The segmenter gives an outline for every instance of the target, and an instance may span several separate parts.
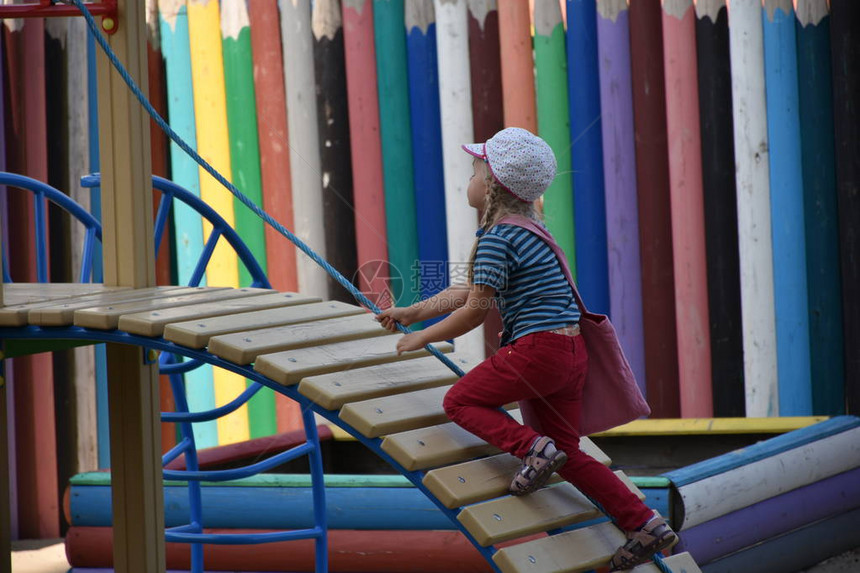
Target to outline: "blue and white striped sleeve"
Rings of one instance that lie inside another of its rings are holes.
[[[488,234],[481,237],[479,241],[474,263],[474,284],[484,284],[492,287],[498,292],[507,288],[512,263],[514,259],[511,245],[508,240],[495,234]]]

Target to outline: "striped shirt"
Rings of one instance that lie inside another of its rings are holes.
[[[474,283],[488,285],[496,290],[496,299],[503,321],[504,331],[500,342],[502,346],[530,333],[558,328],[577,323],[581,315],[569,284],[552,249],[539,237],[526,229],[514,225],[502,224],[493,227],[480,237],[474,263]]]

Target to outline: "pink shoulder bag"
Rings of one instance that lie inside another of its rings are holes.
[[[607,316],[588,312],[573,280],[564,252],[547,230],[524,216],[506,216],[498,222],[515,225],[533,232],[552,248],[571,287],[581,313],[580,328],[589,356],[587,373],[583,391],[583,401],[580,434],[584,436],[604,431],[650,414],[650,409],[636,383],[634,375],[620,345],[614,328]]]

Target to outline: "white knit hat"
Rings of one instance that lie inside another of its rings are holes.
[[[510,127],[500,131],[484,143],[465,144],[461,147],[470,154],[486,161],[494,178],[501,186],[521,200],[527,202],[535,201],[545,192],[556,176],[556,160],[553,151],[545,141],[525,129],[514,127]]]

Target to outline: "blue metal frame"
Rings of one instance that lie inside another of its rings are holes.
[[[318,414],[344,430],[404,476],[442,511],[458,528],[496,571],[500,571],[493,561],[492,556],[495,552],[494,547],[482,547],[457,519],[458,509],[447,508],[422,484],[426,472],[408,470],[383,450],[381,438],[367,438],[339,419],[337,411],[323,408],[298,392],[298,385],[284,386],[253,370],[252,366],[241,366],[224,360],[203,350],[190,349],[161,338],[149,338],[118,331],[102,331],[76,327],[48,327],[28,326],[18,329],[0,329],[0,338],[57,339],[92,340],[96,342],[112,342],[138,346],[205,362],[241,375],[292,399],[300,404],[303,416],[307,441],[319,443],[313,414]],[[310,455],[315,517],[318,529],[321,524],[327,524],[325,513],[322,465],[319,449],[315,448]],[[317,546],[317,571],[327,571],[320,567],[320,542]],[[319,540],[325,542],[325,525]],[[317,528],[305,530],[310,537]],[[256,543],[275,540],[267,539]],[[318,463],[318,471],[314,470]]]
[[[262,384],[259,376],[249,369],[232,367],[205,352],[192,355],[187,350],[162,340],[165,344],[149,344],[120,332],[106,334],[82,329],[46,329],[31,327],[19,330],[4,330],[0,338],[57,339],[85,339],[100,342],[117,342],[164,350],[159,358],[160,373],[169,376],[177,412],[161,412],[161,421],[178,423],[182,440],[161,459],[164,465],[184,454],[187,470],[163,470],[164,479],[188,481],[190,524],[166,529],[166,541],[190,543],[192,571],[203,573],[203,544],[251,544],[311,538],[316,540],[316,571],[327,571],[327,526],[322,462],[316,422],[306,400],[301,400],[306,443],[249,466],[218,471],[200,471],[192,423],[215,419],[236,410],[265,386],[281,391],[280,384]],[[304,455],[309,456],[314,502],[315,524],[314,528],[262,534],[209,534],[203,532],[201,481],[229,481],[256,474]],[[252,287],[271,288],[268,278],[250,251],[233,228],[213,209],[192,193],[166,179],[153,176],[153,187],[162,193],[154,224],[156,254],[160,247],[174,198],[188,205],[212,224],[212,230],[188,285],[198,287],[218,240],[223,237],[232,247],[253,278]],[[103,238],[99,221],[68,196],[43,182],[16,174],[0,172],[0,184],[32,192],[35,200],[38,281],[47,282],[47,265],[45,199],[50,200],[67,211],[85,226],[86,232],[80,282],[91,282],[93,274],[93,252]],[[206,362],[241,374],[254,382],[230,403],[208,411],[189,412],[182,375]],[[100,174],[84,176],[81,181],[84,188],[100,187]],[[12,282],[3,258],[4,282]],[[191,361],[181,362],[178,356],[190,356]]]

